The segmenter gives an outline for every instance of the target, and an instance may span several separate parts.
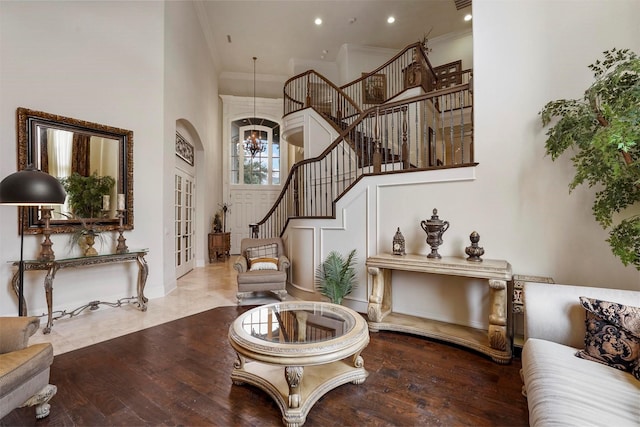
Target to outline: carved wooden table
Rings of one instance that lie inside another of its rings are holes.
[[[148,252],[147,248],[120,254],[107,254],[94,256],[60,259],[49,261],[28,260],[24,261],[24,271],[33,271],[38,270],[47,271],[44,281],[44,286],[47,304],[47,324],[43,329],[43,333],[49,334],[53,325],[53,321],[66,316],[73,317],[79,314],[87,308],[94,310],[101,304],[118,307],[127,302],[132,302],[142,311],[147,311],[147,299],[144,295],[144,289],[148,275],[148,266],[144,257]],[[136,260],[139,270],[137,285],[137,297],[123,298],[114,303],[98,301],[93,301],[69,312],[63,310],[55,318],[52,310],[53,300],[53,285],[56,273],[59,269],[80,267],[104,264],[130,262]],[[12,281],[13,288],[17,298],[19,298],[18,284],[19,280],[19,269],[14,275]],[[23,298],[22,304],[26,313],[27,311],[26,302]],[[15,261],[12,265],[19,266],[19,262]]]
[[[509,333],[508,316],[507,282],[512,279],[511,265],[506,261],[485,259],[481,262],[468,261],[464,258],[446,257],[439,259],[430,259],[423,255],[410,255],[400,256],[389,254],[378,254],[367,259],[366,264],[373,279],[373,286],[368,305],[369,331],[390,330],[414,334],[446,341],[470,348],[490,356],[495,362],[503,364],[510,363],[512,355],[511,338]],[[393,312],[391,297],[392,293],[391,270],[396,270],[456,276],[487,279],[490,290],[490,310],[488,331]]]
[[[350,382],[356,384],[362,384],[368,375],[360,354],[369,343],[369,333],[364,318],[353,310],[342,306],[323,302],[307,302],[287,301],[257,307],[241,314],[229,328],[229,340],[238,357],[231,375],[234,384],[239,385],[246,383],[256,386],[270,395],[278,405],[283,415],[283,422],[287,427],[302,426],[311,407],[325,394],[340,385]]]
[[[230,232],[226,232],[222,233],[208,233],[208,243],[209,263],[213,262],[214,258],[216,261],[218,257],[223,256],[230,256],[230,249],[231,245]]]

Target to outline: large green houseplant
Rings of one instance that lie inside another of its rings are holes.
[[[332,303],[337,304],[341,304],[344,297],[349,294],[357,286],[356,272],[354,267],[356,260],[356,251],[354,248],[345,259],[338,251],[331,251],[328,255],[324,262],[320,264],[316,270],[316,289],[323,295],[329,298]]]
[[[73,174],[60,180],[68,196],[69,202],[72,212],[75,217],[86,218],[93,218],[98,217],[102,209],[103,195],[109,195],[115,183],[115,179],[110,176],[98,176],[96,172],[89,176],[83,176],[75,172]]]
[[[540,113],[544,127],[552,124],[547,133],[546,152],[555,160],[570,148],[576,173],[569,186],[571,190],[584,183],[596,189],[593,214],[602,227],[609,230],[608,241],[614,254],[626,265],[633,265],[640,271],[640,214],[629,214],[629,208],[638,208],[640,200],[640,57],[627,49],[622,50],[614,49],[604,52],[604,60],[598,60],[588,67],[593,71],[595,80],[585,91],[583,100],[558,100],[547,103]]]

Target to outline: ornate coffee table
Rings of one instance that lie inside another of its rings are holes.
[[[361,315],[350,309],[339,305],[321,302],[298,302],[288,301],[264,305],[245,312],[234,321],[229,330],[229,339],[238,356],[231,377],[234,384],[239,385],[246,383],[256,386],[269,394],[281,409],[284,424],[289,427],[297,427],[303,424],[310,409],[324,394],[341,385],[351,382],[355,384],[362,384],[368,375],[360,354],[370,341],[367,324]]]

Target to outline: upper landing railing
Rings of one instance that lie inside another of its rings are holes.
[[[332,122],[340,132],[340,136],[318,157],[301,161],[292,167],[279,197],[271,209],[261,221],[251,225],[252,236],[269,237],[279,236],[284,232],[288,220],[295,217],[316,218],[334,217],[337,200],[363,176],[386,173],[460,166],[473,164],[473,104],[471,71],[461,70],[459,62],[432,68],[420,44],[416,43],[407,47],[384,65],[354,81],[339,88],[319,74],[309,71],[292,78],[286,82],[284,90],[284,111],[285,115],[307,108],[313,108]],[[398,96],[415,87],[421,87],[425,93],[405,99]]]
[[[364,110],[393,99],[411,87],[422,87],[425,92],[429,92],[435,88],[437,77],[420,43],[414,43],[406,47],[383,65],[369,73],[365,73],[359,78],[339,88],[315,71],[311,70],[293,77],[284,84],[284,116],[306,108],[312,107],[332,120],[337,120],[342,123],[351,121]]]

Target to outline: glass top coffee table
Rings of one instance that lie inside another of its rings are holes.
[[[322,302],[287,301],[260,306],[243,313],[230,325],[229,340],[238,357],[231,375],[232,382],[237,385],[248,383],[265,391],[275,400],[282,412],[284,424],[289,427],[301,426],[305,422],[308,412],[318,399],[331,390],[348,382],[362,384],[368,375],[360,354],[369,343],[369,335],[367,323],[361,315],[344,306]]]

